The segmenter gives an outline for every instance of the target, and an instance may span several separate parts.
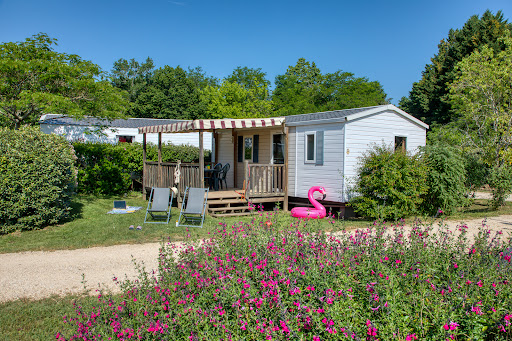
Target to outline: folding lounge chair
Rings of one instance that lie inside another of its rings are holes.
[[[171,193],[171,188],[152,188],[147,209],[145,218],[144,223],[163,223],[168,224],[170,219],[171,213],[171,207],[174,193]],[[148,217],[148,213],[153,220],[161,220],[159,221],[147,221]],[[160,213],[162,214],[155,214]]]
[[[195,188],[187,187],[185,191],[184,197],[180,214],[178,222],[178,226],[195,227],[203,227],[203,224],[206,211],[207,198],[209,189],[207,188]],[[193,222],[197,225],[190,225],[189,222]]]

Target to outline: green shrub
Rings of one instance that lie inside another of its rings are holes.
[[[506,164],[498,167],[491,168],[490,173],[488,179],[488,183],[491,188],[492,193],[493,197],[491,201],[491,206],[496,209],[505,204],[505,201],[508,195],[512,193],[512,167]]]
[[[63,138],[56,135],[48,135],[40,132],[38,128],[25,128],[18,130],[12,130],[0,128],[0,233],[7,233],[17,230],[29,230],[41,228],[61,221],[68,216],[71,198],[76,186],[76,179],[75,156],[72,146]]]
[[[465,161],[466,177],[466,187],[473,191],[477,190],[486,184],[489,176],[490,168],[487,164],[483,162],[481,156],[477,154],[473,153],[464,153],[463,156]]]
[[[456,149],[448,146],[434,145],[423,147],[423,156],[428,169],[427,174],[426,182],[428,190],[424,197],[423,210],[426,214],[435,214],[440,210],[449,214],[454,212],[457,207],[463,206],[468,203],[467,195],[465,162]]]
[[[426,168],[419,155],[411,155],[401,152],[395,152],[391,146],[381,145],[374,145],[360,160],[355,183],[353,190],[356,195],[350,202],[356,212],[366,217],[384,219],[398,219],[408,216],[417,212],[422,202],[422,196],[427,192],[426,179]]]
[[[132,177],[141,178],[143,169],[143,148],[141,144],[137,143],[130,144],[128,143],[110,144],[106,143],[76,142],[74,144],[77,156],[77,164],[79,171],[79,180],[78,191],[84,193],[92,193],[102,195],[122,194],[128,191],[130,187]],[[176,162],[178,159],[185,163],[199,162],[199,148],[189,145],[182,145],[164,144],[162,147],[162,158],[163,162]],[[148,161],[158,161],[158,147],[152,144],[148,144],[146,149]],[[207,161],[210,157],[210,152],[205,152],[205,158]]]

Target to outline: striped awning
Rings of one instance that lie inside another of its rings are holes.
[[[205,130],[222,129],[245,128],[258,128],[265,127],[280,126],[284,123],[285,119],[284,117],[275,117],[271,118],[251,119],[218,119],[210,120],[204,119],[174,123],[165,125],[147,126],[139,128],[139,134],[148,133],[172,133],[187,132]]]

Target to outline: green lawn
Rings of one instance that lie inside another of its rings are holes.
[[[176,228],[175,223],[179,216],[179,208],[172,207],[170,224],[143,224],[147,203],[141,193],[132,193],[123,198],[114,197],[100,198],[94,196],[80,195],[74,199],[72,215],[68,222],[58,225],[50,226],[40,230],[16,232],[0,236],[0,253],[6,253],[27,251],[69,249],[88,248],[86,247],[154,242],[158,242],[169,238],[174,241],[182,240],[189,233],[196,238],[207,238],[208,233],[219,227],[219,223],[232,223],[252,219],[248,217],[234,217],[225,219],[206,217],[203,228],[191,228],[188,233],[184,227]],[[142,206],[141,210],[130,214],[112,215],[107,213],[111,208],[115,199],[121,199],[126,200],[128,206]],[[317,229],[322,228],[328,230],[332,227],[326,222],[317,222],[310,224]],[[364,221],[357,221],[350,223],[354,226],[364,227],[370,222]],[[129,230],[130,225],[143,226],[142,230]],[[291,223],[293,219],[289,218]]]
[[[158,242],[169,238],[174,241],[182,240],[189,232],[193,238],[207,238],[208,233],[219,227],[219,223],[233,223],[239,221],[249,221],[250,217],[236,217],[223,219],[206,216],[204,228],[191,228],[188,233],[184,227],[176,228],[175,223],[179,215],[179,208],[172,207],[172,216],[169,224],[143,224],[147,204],[141,193],[132,193],[123,198],[114,197],[100,198],[93,196],[80,195],[74,199],[72,215],[68,222],[60,225],[50,226],[40,230],[17,232],[0,236],[0,253],[6,253],[28,251],[88,248],[86,247],[154,242]],[[448,218],[456,220],[466,220],[506,214],[512,214],[512,202],[497,211],[493,211],[488,208],[485,200],[475,200],[472,206],[464,209]],[[112,207],[114,199],[126,199],[128,206],[142,206],[141,210],[131,214],[115,215],[106,214]],[[371,225],[371,221],[360,219],[349,219],[340,224],[336,224],[337,228],[359,228]],[[309,224],[312,229],[332,230],[333,226],[327,222],[314,220]],[[142,225],[143,227],[141,231],[127,229],[131,225]],[[295,219],[290,217],[288,213],[282,213],[291,225]],[[407,220],[413,221],[413,217]]]
[[[94,306],[97,301],[97,297],[81,296],[56,297],[58,296],[36,301],[24,299],[0,304],[0,341],[51,340],[55,340],[55,334],[57,331],[66,332],[71,325],[64,323],[63,316],[68,315],[74,317],[76,316],[75,309],[72,302],[77,302],[84,307]]]

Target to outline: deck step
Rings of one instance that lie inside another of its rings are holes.
[[[211,199],[213,200],[208,200],[208,204],[211,205],[227,204],[238,203],[242,203],[246,205],[247,205],[247,201],[246,200],[238,199]]]
[[[248,206],[232,206],[228,207],[220,207],[208,208],[208,211],[213,212],[219,212],[228,211],[241,210],[246,211],[244,210],[249,210]]]
[[[216,217],[224,217],[241,216],[246,216],[251,215],[251,212],[241,212],[237,213],[221,213],[223,214],[216,213],[212,213],[211,216]]]

